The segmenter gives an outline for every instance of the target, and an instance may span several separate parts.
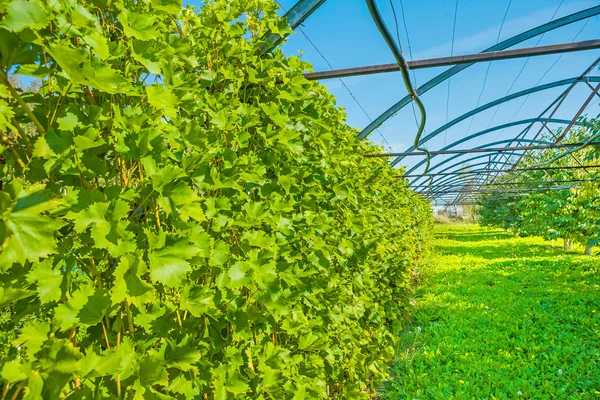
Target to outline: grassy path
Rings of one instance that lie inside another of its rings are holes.
[[[600,258],[579,255],[580,251],[566,252],[538,238],[518,238],[504,232],[465,225],[448,225],[437,228],[434,260],[424,269],[416,296],[414,317],[407,333],[403,336],[398,358],[393,366],[394,377],[384,389],[383,399],[600,399]]]

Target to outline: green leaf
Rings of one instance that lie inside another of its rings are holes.
[[[13,343],[15,345],[25,345],[27,357],[31,360],[35,360],[36,353],[40,351],[43,345],[48,339],[48,335],[50,331],[50,325],[45,322],[34,322],[27,325],[22,328],[21,333]]]
[[[121,72],[111,68],[108,64],[100,62],[96,59],[90,64],[85,66],[84,71],[89,80],[89,84],[100,91],[110,94],[114,94],[126,92],[130,87],[130,81],[121,74]]]
[[[210,266],[220,266],[225,264],[228,260],[230,256],[230,247],[224,242],[219,240],[214,243],[214,246],[211,252],[209,263]]]
[[[250,388],[246,382],[237,377],[235,377],[227,380],[225,387],[226,390],[232,393],[236,396],[241,394],[246,393],[250,390]]]
[[[161,361],[152,356],[144,356],[139,362],[138,376],[142,386],[150,388],[154,385],[160,385],[164,386],[168,385],[168,374]]]
[[[54,234],[65,224],[57,219],[40,213],[56,207],[59,203],[46,191],[44,185],[31,185],[26,190],[17,189],[16,205],[3,211],[2,217],[7,228],[5,232],[0,231],[0,243],[5,241],[5,247],[0,258],[0,265],[4,270],[11,266],[13,262],[23,263],[27,260],[34,262],[57,252],[57,246]]]
[[[57,121],[59,125],[59,129],[67,131],[73,131],[74,129],[79,123],[77,116],[75,114],[68,112],[65,117],[58,118]]]
[[[177,116],[178,112],[176,107],[179,103],[179,99],[167,88],[161,85],[154,85],[152,86],[147,86],[146,91],[148,98],[148,102],[157,109],[163,112],[165,116],[169,118],[173,118]]]
[[[0,374],[1,377],[8,382],[18,382],[23,380],[28,377],[22,370],[20,360],[10,360],[3,364]]]
[[[153,7],[167,12],[173,14],[178,14],[181,12],[182,4],[181,0],[151,0]]]
[[[196,387],[194,387],[193,381],[187,379],[182,375],[177,375],[169,384],[167,390],[171,391],[175,393],[180,394],[186,398],[198,398],[201,394],[200,390]]]
[[[60,271],[53,269],[52,261],[48,259],[34,265],[32,269],[27,276],[28,281],[37,284],[37,294],[42,304],[60,300],[62,296],[62,290],[61,286],[63,281],[63,276]]]
[[[109,204],[97,202],[91,205],[84,210],[73,216],[71,218],[75,220],[75,224],[74,226],[76,231],[81,232],[85,231],[88,227],[94,224],[102,224],[106,221],[105,216],[108,212],[109,208]]]
[[[286,118],[282,115],[278,105],[273,102],[265,104],[261,104],[262,111],[278,126],[284,128],[287,124]]]
[[[251,269],[251,264],[246,261],[239,261],[234,263],[227,272],[228,280],[227,287],[232,288],[237,288],[246,285],[251,282],[251,278],[248,273]]]
[[[46,9],[44,4],[37,0],[14,0],[8,4],[6,9],[7,15],[0,25],[0,27],[4,28],[10,31],[19,32],[26,28],[30,28],[35,30],[43,28],[47,26],[50,20],[50,14]]]
[[[83,68],[83,62],[89,58],[84,48],[74,48],[57,43],[53,44],[48,46],[47,51],[58,64],[66,75],[75,83],[86,83],[86,77]]]
[[[186,261],[194,257],[200,251],[197,247],[188,243],[187,239],[179,239],[178,241],[162,249],[150,251],[148,256],[149,260],[150,274],[152,280],[168,286],[173,287],[179,285],[186,275],[191,269],[190,263]]]
[[[54,309],[55,313],[54,317],[62,331],[66,331],[76,326],[79,322],[79,313],[86,303],[89,296],[89,291],[94,289],[85,286],[71,294],[71,298],[65,303],[60,304]]]
[[[151,40],[156,38],[158,34],[155,24],[156,17],[149,13],[143,13],[126,9],[119,15],[119,19],[123,26],[126,35],[132,37],[142,40]]]
[[[195,368],[194,364],[195,364],[202,358],[202,353],[197,349],[195,345],[189,345],[190,337],[186,336],[179,344],[171,340],[168,340],[168,344],[165,350],[164,356],[164,360],[167,366],[177,368],[183,371],[188,371],[193,368]]]
[[[250,245],[256,247],[268,249],[273,247],[274,243],[273,239],[268,236],[265,232],[257,230],[250,231],[246,231],[242,236],[242,240],[247,240]]]
[[[189,285],[184,287],[181,296],[181,309],[189,311],[193,315],[197,317],[201,317],[206,314],[212,317],[218,317],[219,312],[214,302],[214,298],[215,294],[213,290],[207,287],[202,287],[195,285]]]
[[[122,258],[114,271],[114,281],[112,290],[110,291],[112,303],[117,304],[125,300],[132,302],[139,307],[146,303],[150,303],[154,301],[154,287],[140,277],[147,272],[147,267],[141,258],[134,254],[131,254]]]
[[[33,296],[37,293],[35,291],[15,288],[10,287],[8,288],[0,287],[0,307],[3,308],[16,301]]]
[[[77,317],[80,322],[85,325],[95,325],[99,323],[106,314],[111,305],[111,302],[107,292],[96,291],[93,295],[87,298],[87,301],[79,311]]]

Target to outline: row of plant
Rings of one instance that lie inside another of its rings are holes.
[[[387,364],[394,354],[395,335],[404,325],[410,277],[425,253],[433,224],[428,202],[407,189],[404,179],[383,160],[365,159],[362,154],[380,152],[372,143],[355,141],[356,131],[345,124],[345,115],[322,85],[303,79],[302,72],[311,67],[297,57],[286,58],[280,50],[264,53],[266,33],[284,34],[290,28],[278,17],[272,0],[218,0],[206,3],[197,11],[174,0],[67,1],[13,0],[0,3],[0,135],[0,277],[2,398],[49,398],[223,399],[236,397],[261,399],[368,398],[387,376]],[[36,83],[36,90],[25,90],[14,82],[18,75]]]
[[[480,200],[478,211],[482,225],[502,227],[524,236],[541,236],[547,239],[563,239],[565,249],[570,249],[572,240],[584,246],[586,254],[592,254],[592,249],[600,240],[600,168],[593,167],[600,164],[600,153],[596,144],[587,147],[575,146],[570,149],[558,148],[547,148],[528,152],[519,164],[519,171],[502,175],[497,182],[505,184],[501,187],[520,187],[522,191],[516,190],[499,195],[496,193],[483,195]],[[600,120],[582,118],[579,125],[570,130],[561,143],[592,143],[600,141],[596,138],[600,132]],[[545,141],[551,143],[564,134],[560,129],[554,133],[544,137]]]

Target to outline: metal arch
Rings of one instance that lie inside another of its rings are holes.
[[[472,157],[466,160],[462,160],[448,167],[449,168],[453,168],[458,166],[461,164],[480,159],[489,157],[489,155],[485,154],[484,155],[480,155],[478,156]],[[465,166],[464,168],[460,168],[454,171],[461,171],[468,168],[475,166],[484,165],[489,165],[489,161],[485,161],[485,162],[478,163]],[[449,178],[447,177],[437,182],[438,184],[441,183],[446,182]],[[413,184],[417,182],[411,182],[408,187]],[[432,188],[436,185],[432,183]]]
[[[482,162],[468,165],[465,166],[457,169],[451,172],[460,172],[472,167],[484,165],[488,165],[489,164],[486,160],[486,162]],[[449,168],[453,168],[459,165],[460,163],[456,163],[449,167]],[[482,169],[474,170],[473,172],[481,170],[483,170],[486,168]],[[469,161],[467,160],[463,161],[461,163]],[[483,158],[481,157],[476,157],[479,158]]]
[[[600,14],[600,6],[597,6],[566,16],[539,26],[503,41],[483,51],[484,52],[503,50],[529,39],[544,33],[569,24]],[[374,130],[393,115],[411,102],[411,96],[406,96],[384,112],[359,133],[358,140],[364,139]],[[472,64],[456,65],[433,78],[416,90],[418,94],[423,94],[456,74],[472,65]]]
[[[460,172],[465,170],[469,168],[483,166],[488,165],[488,164],[487,160],[486,162],[475,163],[473,164],[464,166],[454,171],[456,172]],[[487,168],[477,168],[479,169],[475,169],[471,172],[483,171]],[[422,190],[424,191],[417,192],[423,194],[427,193],[426,190]],[[432,191],[433,195],[437,193],[437,191],[435,192]],[[453,167],[456,166],[455,164]]]
[[[483,155],[479,155],[466,159],[467,160],[462,160],[448,167],[447,168],[446,170],[454,167],[461,163],[468,162],[474,160],[479,159],[490,156],[487,154],[483,154]],[[454,160],[462,155],[458,154],[460,155],[453,156],[445,160],[444,160],[430,169],[431,170],[436,169],[444,164]],[[416,179],[420,179],[422,177],[420,177]],[[415,182],[411,182],[411,184],[413,183]],[[425,177],[427,176],[422,176]]]
[[[542,121],[542,118],[530,118],[532,119],[527,119],[508,123],[489,128],[479,132],[472,134],[450,144],[442,148],[441,150],[447,150],[465,142],[488,133],[498,130],[507,128],[518,125],[531,124]],[[563,119],[551,119],[547,122],[550,123],[569,124],[571,121]],[[421,161],[406,172],[407,175],[414,171],[425,163],[425,161]],[[432,155],[432,159],[437,155]],[[581,125],[577,121],[576,124]]]
[[[434,185],[429,188],[421,190],[423,191],[428,192],[435,194],[449,185],[454,184],[464,183],[466,185],[477,185],[477,183],[467,178],[466,180],[464,176],[461,175],[453,177],[447,177],[443,180],[441,180]],[[487,165],[487,162],[483,162],[481,163],[477,163],[474,165]]]
[[[431,185],[431,190],[435,192],[438,189],[440,189],[440,186],[444,186],[458,182],[460,178],[465,178],[464,176],[450,176],[440,180],[434,184]],[[465,184],[472,184],[473,180],[469,180],[469,177],[466,177]],[[487,162],[483,162],[482,164],[488,164]]]
[[[458,123],[470,117],[495,106],[526,95],[541,91],[574,83],[582,79],[579,77],[578,77],[561,80],[529,88],[498,99],[483,105],[464,114],[445,124],[441,127],[435,130],[420,140],[419,145],[423,144]],[[585,79],[592,82],[600,82],[600,77],[589,77]],[[394,166],[405,157],[398,157],[390,164]],[[413,146],[406,150],[408,152],[412,151],[416,148]]]
[[[450,157],[431,167],[430,170],[431,171],[451,161],[455,160],[466,154],[457,154]],[[486,148],[486,147],[504,143],[508,143],[515,139],[513,138],[509,139],[506,139],[499,141],[488,143],[475,148]],[[537,144],[551,144],[551,142],[547,142],[538,140],[530,139],[524,139],[523,142]],[[419,180],[423,178],[427,178],[427,175],[423,175],[412,179],[409,185],[416,184]],[[481,156],[475,157],[478,158],[489,157],[491,154],[482,154]],[[452,168],[458,164],[457,163],[447,167],[447,169]],[[472,159],[471,157],[470,159],[458,162],[465,162]]]

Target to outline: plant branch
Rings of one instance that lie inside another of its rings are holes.
[[[19,104],[23,109],[23,110],[28,116],[32,121],[41,134],[47,133],[39,121],[35,116],[32,111],[27,104],[21,97],[16,90],[12,85],[8,79],[8,78],[4,72],[0,71],[0,78],[3,82],[8,88],[10,92],[13,97]]]

